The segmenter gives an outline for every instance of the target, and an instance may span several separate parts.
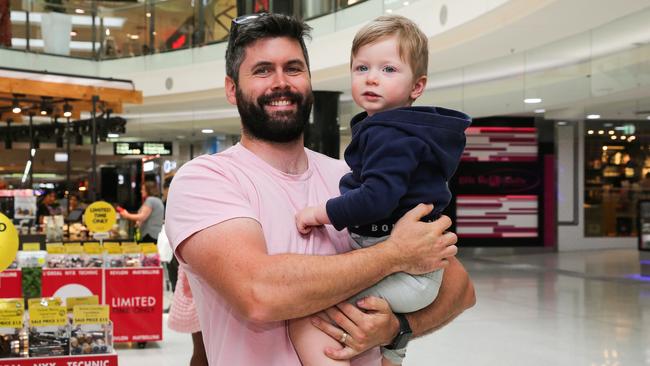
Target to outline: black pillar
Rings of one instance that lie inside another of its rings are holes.
[[[324,154],[338,160],[340,151],[339,112],[339,98],[340,92],[328,91],[314,91],[314,103],[311,118],[305,130],[305,146],[310,149]]]

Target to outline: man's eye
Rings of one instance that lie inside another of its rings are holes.
[[[368,67],[364,65],[359,65],[354,69],[357,71],[363,72],[368,71]]]
[[[297,74],[302,72],[303,70],[299,67],[290,67],[285,71],[290,74]]]
[[[395,72],[398,70],[394,67],[390,66],[385,66],[383,69],[384,72],[391,73]]]
[[[258,68],[260,69],[255,69],[253,73],[255,75],[265,75],[269,73],[270,72],[268,68]]]

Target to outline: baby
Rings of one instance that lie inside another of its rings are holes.
[[[451,196],[447,183],[455,172],[465,145],[465,129],[470,125],[471,119],[462,112],[436,107],[411,107],[412,103],[423,93],[427,79],[428,50],[426,37],[413,21],[400,16],[381,16],[368,24],[357,33],[353,42],[351,56],[352,95],[355,103],[365,110],[351,120],[352,139],[345,152],[345,159],[352,170],[340,180],[341,196],[331,199],[317,207],[307,207],[296,215],[297,228],[303,234],[308,234],[313,227],[330,224],[338,230],[348,229],[353,249],[371,246],[387,239],[394,225],[401,216],[420,203],[433,203],[435,209],[422,220],[435,220],[449,203]],[[395,273],[347,301],[353,303],[369,295],[385,298],[400,321],[400,332],[392,344],[382,347],[383,365],[400,365],[404,357],[411,330],[404,314],[420,310],[433,302],[438,294],[443,272],[439,270],[424,275],[414,276],[404,273]],[[306,318],[289,322],[290,336],[303,365],[345,365],[350,363],[328,359],[322,349],[341,345],[309,324]],[[347,337],[345,332],[339,342],[346,343]]]

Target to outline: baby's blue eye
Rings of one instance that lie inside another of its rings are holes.
[[[356,71],[366,71],[368,70],[367,66],[363,65],[360,65],[356,67]]]
[[[383,69],[383,71],[388,73],[392,73],[397,71],[397,69],[391,66],[385,66]]]

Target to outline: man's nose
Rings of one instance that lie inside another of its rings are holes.
[[[272,88],[275,89],[285,89],[289,87],[288,79],[287,77],[282,70],[277,71],[274,76]]]

